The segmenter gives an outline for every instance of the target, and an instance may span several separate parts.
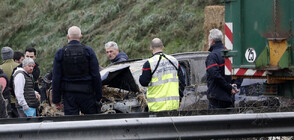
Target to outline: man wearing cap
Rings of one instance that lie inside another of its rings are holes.
[[[53,102],[59,109],[61,106],[61,97],[63,97],[64,111],[65,115],[79,115],[80,110],[84,114],[92,114],[99,113],[97,107],[96,102],[101,100],[102,96],[102,86],[101,79],[99,71],[99,64],[96,55],[94,51],[91,47],[81,44],[80,40],[82,36],[80,28],[76,26],[73,26],[68,29],[68,44],[62,48],[57,51],[54,58],[53,71],[52,85],[53,93]]]
[[[14,81],[14,92],[17,100],[16,105],[17,110],[19,114],[19,117],[29,117],[36,116],[36,110],[40,104],[39,102],[40,98],[40,95],[34,89],[34,81],[32,75],[33,70],[35,64],[33,59],[31,58],[25,58],[22,63],[22,67],[18,67],[14,73],[12,74]]]
[[[3,47],[1,50],[1,55],[3,62],[2,66],[1,64],[0,67],[2,70],[3,68],[3,71],[8,77],[10,80],[12,72],[14,68],[18,66],[18,63],[14,62],[13,58],[14,54],[14,51],[9,47]]]
[[[13,58],[14,56],[14,52],[12,48],[8,47],[3,47],[1,50],[1,55],[3,62],[3,63],[0,67],[3,71],[8,77],[8,79],[10,79],[14,68],[16,68],[18,65],[18,63],[14,62]],[[6,100],[7,98],[9,102],[7,108],[8,113],[10,117],[18,117],[18,114],[15,107],[15,103],[16,101],[14,96],[11,96],[11,92],[10,90],[6,90],[6,92],[2,94]]]

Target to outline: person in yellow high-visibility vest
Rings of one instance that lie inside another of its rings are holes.
[[[179,87],[178,72],[179,64],[177,60],[172,56],[164,54],[163,51],[164,47],[162,41],[158,38],[154,38],[150,45],[150,49],[153,55],[153,56],[146,61],[143,66],[142,73],[139,79],[141,85],[147,87],[147,97],[148,109],[153,112],[160,111],[177,110],[179,107],[180,98],[179,95]]]

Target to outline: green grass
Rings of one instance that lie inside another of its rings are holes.
[[[67,43],[66,33],[69,27],[75,25],[81,27],[83,38],[81,42],[90,46],[94,49],[97,55],[100,65],[107,66],[110,62],[105,55],[104,44],[109,41],[113,41],[117,42],[121,50],[127,53],[130,59],[145,58],[150,57],[149,45],[150,41],[156,37],[161,38],[165,46],[165,52],[169,54],[174,53],[200,50],[204,42],[204,33],[203,29],[204,15],[204,7],[208,5],[217,4],[221,4],[219,0],[106,0],[88,0],[84,1],[80,0],[28,0],[24,1],[20,0],[0,0],[0,47],[9,46],[16,50],[24,51],[25,47],[34,46],[38,52],[38,58],[37,62],[40,64],[41,74],[45,73],[52,68],[53,61],[55,52]]]

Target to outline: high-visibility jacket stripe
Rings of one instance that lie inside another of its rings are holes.
[[[149,85],[151,86],[155,86],[163,84],[170,82],[178,82],[178,79],[177,74],[173,73],[175,74],[167,74],[162,76],[154,77],[151,79],[151,83],[153,83]]]
[[[152,83],[152,86],[155,86],[164,84],[170,82],[178,82],[178,79],[176,78],[172,78],[174,79],[168,79],[157,81]]]
[[[179,100],[179,96],[171,96],[167,97],[155,98],[150,98],[146,100],[149,102],[159,102],[164,101],[175,100]]]

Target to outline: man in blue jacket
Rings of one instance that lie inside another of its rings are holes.
[[[225,49],[222,43],[223,35],[221,31],[217,29],[211,29],[210,32],[209,37],[208,37],[210,49],[208,50],[211,52],[208,56],[205,63],[206,63],[207,83],[208,88],[207,95],[207,96],[209,100],[209,109],[234,107],[234,94],[238,92],[238,90],[236,90],[232,87],[236,85],[235,84],[231,84],[231,76],[226,76],[225,73],[224,67],[225,61],[224,57],[221,55],[221,51]]]
[[[59,109],[61,106],[61,98],[63,94],[64,111],[65,115],[79,115],[80,110],[84,114],[92,114],[99,113],[99,108],[97,108],[96,102],[101,100],[102,96],[102,86],[101,79],[99,71],[99,64],[96,55],[91,47],[81,44],[80,40],[82,36],[80,28],[76,26],[69,27],[67,38],[68,38],[68,44],[62,48],[57,51],[55,55],[53,67],[53,77],[52,81],[53,93],[53,102]]]
[[[120,62],[128,60],[128,56],[123,52],[121,51],[120,53],[119,50],[117,43],[116,43],[112,41],[109,42],[105,44],[105,49],[108,57],[111,62],[111,64],[113,63]]]

